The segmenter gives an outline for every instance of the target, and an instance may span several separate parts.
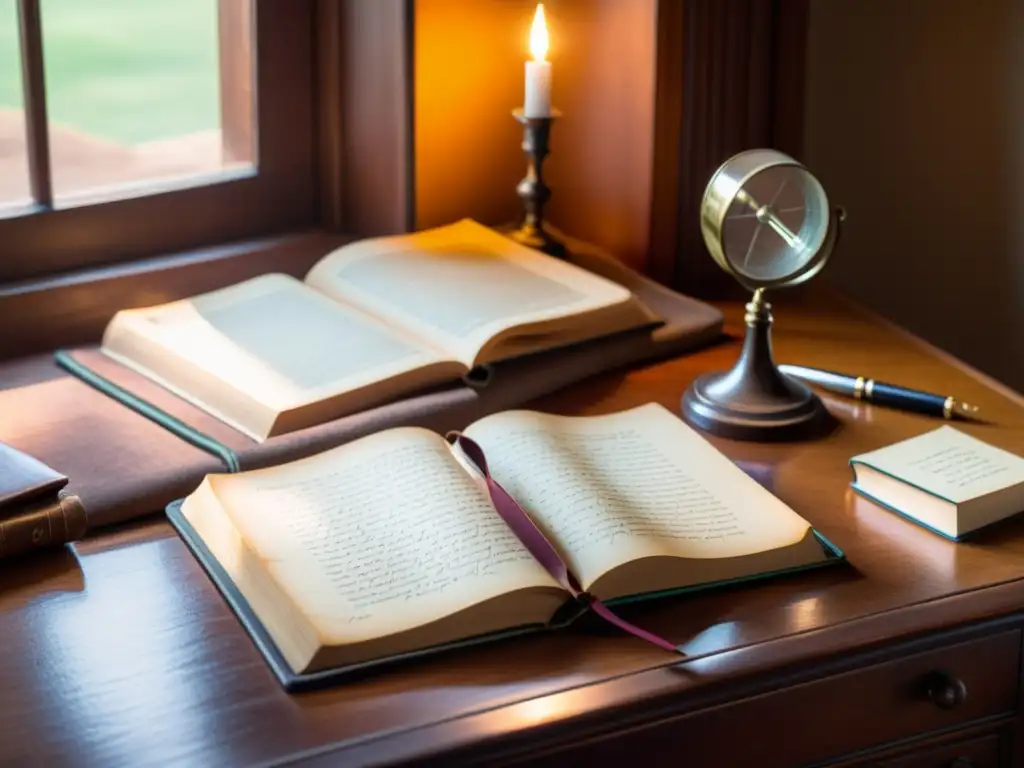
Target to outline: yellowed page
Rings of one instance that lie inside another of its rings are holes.
[[[649,405],[602,417],[561,417],[526,411],[510,411],[487,417],[467,428],[466,434],[483,445],[492,473],[549,534],[585,586],[618,565],[644,557],[724,558],[764,551],[801,541],[810,525],[755,482],[681,420],[658,404]]]
[[[389,378],[408,371],[442,363],[450,358],[399,330],[388,327],[350,307],[341,306],[288,275],[270,274],[196,297],[159,306],[120,312],[108,327],[102,347],[106,353],[145,374],[256,439],[265,437],[278,413]],[[451,377],[457,377],[462,366],[451,360]]]
[[[406,328],[441,347],[469,367],[474,366],[483,347],[509,329],[546,323],[620,305],[636,304],[628,289],[573,265],[522,246],[469,219],[455,224],[414,234],[367,240],[346,245],[325,257],[307,274],[306,283],[327,295],[359,307]],[[636,308],[634,325],[655,319]]]
[[[955,504],[961,504],[1024,482],[1024,459],[969,435],[953,427],[947,425],[906,440],[854,457],[852,461],[870,466],[881,472]]]
[[[294,605],[320,629],[322,644],[351,644],[417,627],[516,589],[536,586],[558,588],[494,511],[487,496],[465,472],[439,436],[421,428],[392,429],[301,461],[259,471],[210,477],[210,483],[221,505]]]

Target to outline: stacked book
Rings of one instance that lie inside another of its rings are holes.
[[[0,559],[42,548],[62,545],[82,538],[87,528],[87,520],[84,508],[78,497],[64,492],[69,479],[36,459],[7,445],[0,444]]]

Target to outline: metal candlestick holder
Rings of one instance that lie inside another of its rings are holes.
[[[517,194],[523,202],[525,213],[520,225],[507,235],[515,241],[553,256],[564,257],[567,253],[567,247],[548,231],[543,221],[543,209],[551,195],[551,190],[544,183],[542,170],[545,157],[549,154],[549,138],[552,124],[561,114],[553,109],[548,117],[526,117],[521,109],[515,109],[512,116],[524,126],[523,150],[528,159],[527,174],[517,186]]]

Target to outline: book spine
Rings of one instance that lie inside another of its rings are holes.
[[[84,508],[77,496],[68,495],[34,505],[19,513],[9,515],[0,520],[0,558],[10,557],[37,549],[59,546],[82,538],[87,530],[87,520]]]

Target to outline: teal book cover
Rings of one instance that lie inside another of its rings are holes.
[[[271,636],[231,578],[204,544],[182,513],[180,499],[166,509],[168,519],[233,612],[283,688],[289,692],[298,692],[333,685],[361,675],[444,653],[453,653],[465,648],[502,641],[525,635],[564,629],[589,611],[587,606],[568,598],[564,606],[548,623],[521,626],[349,665],[307,673],[296,673],[288,664]],[[812,534],[821,546],[824,556],[822,560],[781,570],[754,574],[734,579],[630,596],[607,601],[608,606],[614,606],[662,599],[764,580],[838,564],[845,561],[845,554],[818,531],[812,529]]]
[[[979,534],[1003,522],[1010,517],[1015,517],[1018,513],[994,521],[988,524],[959,535],[952,535],[942,531],[928,524],[915,516],[884,501],[862,488],[855,480],[851,484],[851,488],[861,495],[883,508],[920,527],[951,542],[958,543],[970,540]]]
[[[948,534],[929,525],[916,517],[885,502],[863,489],[856,481],[851,482],[851,488],[859,494],[885,509],[922,528],[953,542],[959,542],[972,534],[966,534],[959,536],[953,536]]]
[[[886,509],[948,540],[962,541],[1024,511],[1024,459],[950,425],[944,425],[932,430],[851,458],[849,463],[853,476],[851,486],[856,492]]]

